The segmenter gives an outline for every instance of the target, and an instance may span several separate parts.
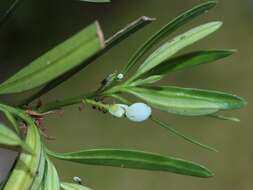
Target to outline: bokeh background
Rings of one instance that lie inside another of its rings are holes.
[[[85,184],[97,190],[130,190],[182,189],[195,190],[199,189],[212,190],[236,189],[245,190],[253,189],[253,137],[251,100],[253,100],[252,82],[253,60],[253,0],[220,0],[216,8],[182,28],[179,32],[204,22],[216,20],[224,21],[224,26],[218,32],[186,49],[188,50],[222,48],[235,48],[239,51],[230,57],[212,64],[201,66],[171,74],[160,83],[180,86],[201,88],[225,91],[239,95],[248,100],[248,106],[242,110],[225,113],[227,115],[237,116],[241,118],[241,123],[234,123],[207,118],[187,118],[159,112],[154,112],[182,132],[218,149],[219,153],[209,152],[187,143],[148,122],[140,124],[135,124],[123,119],[116,119],[87,108],[80,113],[77,106],[66,108],[63,116],[56,116],[47,118],[45,124],[48,128],[50,135],[56,137],[56,141],[47,141],[49,147],[58,151],[71,151],[92,148],[129,148],[156,152],[188,159],[206,165],[216,174],[214,178],[208,179],[202,179],[161,172],[153,172],[106,167],[88,166],[54,160],[62,180],[71,181],[73,176],[80,176]],[[131,21],[143,15],[158,18],[155,22],[135,34],[69,80],[41,98],[44,102],[76,95],[96,89],[103,78],[110,73],[121,68],[125,64],[131,55],[145,39],[178,14],[204,1],[198,0],[138,0],[114,0],[109,4],[93,4],[81,2],[77,0],[45,0],[41,1],[24,0],[15,13],[0,30],[0,81],[4,80],[19,69],[28,64],[35,58],[95,20],[99,20],[106,38]],[[0,14],[10,5],[10,0],[0,0]],[[5,156],[1,151],[0,159],[2,162]]]

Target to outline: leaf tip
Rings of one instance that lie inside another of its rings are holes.
[[[99,39],[101,47],[102,48],[106,47],[105,46],[105,44],[104,35],[100,25],[98,21],[95,21],[95,22],[97,29],[97,35]]]

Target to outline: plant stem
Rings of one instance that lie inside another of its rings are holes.
[[[86,94],[83,94],[76,97],[53,101],[47,103],[43,105],[35,111],[41,112],[41,113],[53,110],[61,109],[61,108],[77,104],[82,103],[83,100],[88,99],[92,99],[97,97],[106,96],[110,96],[117,93],[122,91],[123,88],[124,90],[124,85],[117,85],[103,92],[97,92],[97,91]]]
[[[57,100],[49,102],[41,106],[37,111],[42,112],[42,113],[45,112],[53,110],[62,109],[60,108],[64,107],[81,103],[84,99],[90,98],[94,98],[95,96],[95,94],[94,93],[90,93],[88,94],[83,94],[73,98],[68,98],[61,100]]]

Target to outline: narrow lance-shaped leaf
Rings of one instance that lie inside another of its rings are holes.
[[[110,48],[116,44],[117,44],[121,41],[126,38],[140,29],[155,20],[155,18],[151,18],[146,16],[143,16],[139,18],[128,24],[123,28],[117,32],[105,41],[106,49]]]
[[[18,135],[20,135],[20,127],[16,119],[10,112],[6,111],[4,111],[5,116],[12,125]]]
[[[163,27],[157,32],[140,47],[131,58],[126,66],[121,73],[125,74],[132,68],[133,68],[143,55],[149,50],[157,43],[183,25],[200,15],[204,13],[212,8],[216,5],[216,1],[208,1],[193,8],[181,14]]]
[[[224,110],[235,109],[240,108],[247,103],[241,98],[237,96],[221,92],[215,91],[204,90],[188,88],[184,88],[169,86],[145,87],[131,87],[123,89],[125,91],[136,96],[150,104],[152,106],[158,109],[172,113],[189,116],[208,115],[216,112],[220,110]]]
[[[203,64],[206,64],[226,57],[229,56],[235,52],[235,50],[201,50],[203,51],[198,51],[185,54],[176,57],[165,61],[155,67],[146,73],[142,76],[140,77],[146,77],[154,75],[164,75],[168,73],[169,72],[176,71],[189,68],[195,66]]]
[[[192,44],[209,35],[214,32],[221,27],[222,23],[220,22],[209,22],[211,23],[204,24],[194,28],[176,37],[163,45],[150,55],[139,68],[136,72],[135,75],[129,80],[132,80],[143,74],[148,71],[167,60],[172,56],[182,49]]]
[[[218,152],[217,150],[209,146],[199,142],[181,133],[172,127],[165,123],[160,121],[159,120],[154,118],[153,116],[152,118],[150,119],[159,126],[167,130],[172,134],[173,134],[182,138],[188,142],[194,144],[203,148],[207,150]]]
[[[93,190],[89,188],[82,185],[81,185],[70,183],[63,182],[62,184],[61,182],[61,188],[64,190]]]
[[[33,151],[29,145],[20,138],[17,134],[7,127],[2,124],[0,124],[0,144],[10,146],[20,146],[26,152],[32,154],[33,152]]]
[[[86,164],[96,165],[111,166],[125,168],[142,169],[146,170],[159,171],[163,171],[176,173],[184,175],[187,175],[199,177],[210,177],[214,175],[206,168],[202,166],[189,161],[184,160],[152,153],[145,152],[132,150],[108,149],[96,149],[94,150],[86,150],[77,152],[65,153],[57,153],[49,151],[48,152],[50,155],[56,158],[69,161]]]
[[[105,47],[100,51],[94,55],[90,58],[82,62],[79,66],[74,68],[70,70],[66,73],[60,76],[46,84],[44,87],[37,92],[33,94],[26,99],[20,103],[21,106],[29,103],[54,88],[68,79],[84,68],[89,64],[99,57],[103,55],[107,52],[113,47],[115,46],[128,37],[132,34],[136,32],[146,25],[152,23],[150,22],[154,20],[155,19],[144,16],[132,22],[125,27],[123,28],[105,41]]]
[[[30,189],[31,186],[33,181],[36,176],[36,172],[39,166],[40,159],[41,147],[40,135],[39,135],[37,127],[34,125],[32,125],[28,127],[27,137],[26,138],[26,142],[32,149],[34,153],[33,155],[29,155],[22,152],[19,157],[15,166],[3,190],[7,190]]]
[[[51,81],[61,75],[76,67],[96,53],[104,47],[103,35],[98,23],[95,22],[83,30],[67,40],[46,53],[21,70],[13,76],[6,81],[0,85],[0,94],[16,93],[26,91],[38,87]]]
[[[37,175],[35,176],[32,184],[30,188],[30,190],[41,190],[39,189],[43,187],[43,180],[46,173],[45,170],[46,172],[46,157],[43,145],[42,144],[42,149],[40,155],[40,159],[38,168],[36,172]]]
[[[56,190],[60,190],[60,183],[58,174],[55,167],[51,161],[47,158],[46,161],[46,170],[45,177],[43,185],[42,190],[50,190],[48,189]]]

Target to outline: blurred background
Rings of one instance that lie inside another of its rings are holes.
[[[237,53],[230,57],[218,62],[178,72],[172,73],[160,83],[166,84],[224,91],[239,95],[245,98],[249,103],[247,107],[241,110],[224,113],[225,115],[238,116],[241,120],[240,124],[203,117],[187,118],[159,112],[154,112],[182,132],[218,149],[218,153],[210,152],[190,144],[177,137],[170,135],[150,122],[135,124],[123,119],[116,119],[87,108],[80,112],[77,105],[65,109],[64,116],[47,117],[45,125],[48,129],[50,135],[56,137],[55,141],[47,141],[49,148],[58,151],[71,151],[92,148],[123,148],[136,149],[156,152],[191,160],[207,166],[215,173],[215,177],[210,179],[202,179],[161,172],[154,172],[96,166],[87,166],[54,160],[62,180],[71,181],[73,176],[80,176],[85,184],[97,190],[133,190],[180,189],[196,190],[200,189],[211,190],[237,189],[244,190],[252,189],[253,183],[253,137],[251,100],[253,100],[252,82],[253,60],[253,0],[238,0],[230,1],[220,0],[217,7],[184,27],[172,36],[186,29],[208,21],[219,20],[224,22],[222,29],[185,50],[189,51],[200,49],[229,48],[239,49]],[[180,13],[204,1],[200,0],[148,0],[114,0],[109,4],[94,4],[82,2],[75,0],[45,0],[41,1],[24,0],[11,18],[0,30],[0,80],[2,81],[43,53],[72,35],[95,20],[99,20],[106,38],[108,37],[128,23],[143,15],[157,18],[157,20],[129,38],[69,80],[41,98],[44,102],[65,97],[69,97],[96,89],[103,78],[115,70],[120,70],[140,44],[158,29]],[[0,14],[10,5],[10,0],[0,0]],[[5,153],[0,152],[0,162],[5,158]]]

